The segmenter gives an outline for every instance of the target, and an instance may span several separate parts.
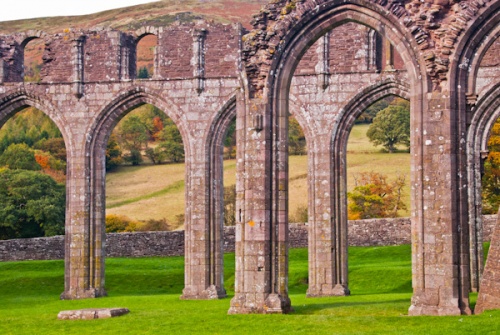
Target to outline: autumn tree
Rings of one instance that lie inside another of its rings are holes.
[[[402,99],[395,99],[393,103],[378,113],[375,117],[366,134],[369,139],[375,146],[382,145],[388,152],[393,153],[396,149],[396,145],[401,144],[410,147],[410,119],[409,104]]]
[[[490,137],[488,141],[488,156],[484,163],[484,173],[482,179],[482,204],[484,214],[496,214],[500,203],[500,119],[497,119],[492,128],[490,133]]]
[[[386,176],[375,172],[365,172],[355,176],[355,186],[352,192],[348,192],[348,197],[349,203],[348,207],[350,220],[375,218],[396,217],[399,210],[405,210],[406,206],[402,200],[403,192],[403,188],[405,185],[405,177],[399,174],[394,182],[388,182]]]

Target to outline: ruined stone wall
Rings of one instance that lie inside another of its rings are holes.
[[[87,83],[117,81],[127,78],[128,73],[133,80],[136,74],[136,44],[144,34],[154,34],[158,36],[156,77],[164,79],[184,79],[200,76],[208,78],[236,77],[240,55],[241,27],[237,25],[229,25],[200,23],[159,28],[149,27],[137,33],[98,29],[89,31],[69,30],[53,35],[31,32],[0,37],[0,58],[4,61],[2,82],[23,82],[22,71],[24,59],[24,45],[32,38],[42,38],[45,44],[41,74],[41,83],[69,83],[75,81],[75,64],[78,52],[82,52],[82,69],[83,73],[81,81]],[[202,51],[194,56],[195,43],[197,31],[202,31]],[[81,51],[77,47],[78,41],[81,41]],[[197,73],[198,67],[202,68],[201,73]]]
[[[168,32],[163,32],[159,37],[158,42],[163,50],[163,55],[160,59],[160,69],[159,73],[162,78],[174,78],[193,77],[193,70],[191,64],[191,60],[193,52],[192,45],[193,36],[191,31],[179,26],[171,28]],[[187,43],[181,44],[177,41],[188,41]]]
[[[108,257],[139,257],[162,256],[175,256],[184,255],[184,231],[173,231],[169,232],[154,232],[112,233],[106,235],[106,253]],[[349,245],[354,246],[381,246],[410,244],[410,218],[399,218],[397,219],[378,219],[349,221]],[[0,261],[43,260],[64,259],[64,235],[44,238],[19,239],[0,241]],[[308,226],[303,224],[291,224],[289,234],[290,248],[303,248],[308,246]],[[235,252],[235,227],[225,227],[223,247],[225,252]],[[484,224],[483,234],[484,241],[490,241],[495,224],[496,215],[483,216]]]
[[[71,54],[72,56],[72,48],[69,35],[65,34],[55,34],[50,40],[45,42],[46,44],[45,51],[43,55],[44,64],[42,64],[41,75],[42,82],[46,83],[61,82],[71,82],[72,79],[73,69],[70,62],[72,61]]]
[[[367,27],[354,23],[346,23],[330,31],[327,55],[328,57],[328,73],[346,73],[363,71],[367,70],[368,55],[367,36],[369,30]],[[300,62],[295,72],[296,75],[313,74],[320,72],[317,67],[323,52],[322,47],[323,40],[319,38],[306,52],[302,57]],[[382,57],[383,49],[376,50],[379,57]]]
[[[84,81],[87,82],[112,81],[116,81],[120,79],[120,33],[115,31],[98,31],[96,32],[90,32],[85,35],[85,39],[83,47],[84,57]]]
[[[495,67],[500,66],[500,38],[497,38],[490,47],[484,56],[481,62],[481,66],[486,67]]]
[[[367,70],[367,59],[368,55],[367,44],[367,36],[369,29],[365,26],[353,23],[348,23],[332,30],[330,37],[330,73],[340,73],[362,71]],[[382,49],[377,52],[382,55]]]

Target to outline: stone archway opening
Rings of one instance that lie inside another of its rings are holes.
[[[165,231],[183,229],[185,218],[185,204],[184,200],[185,184],[184,144],[180,133],[176,125],[162,110],[151,104],[144,104],[131,110],[116,124],[107,142],[106,155],[106,232]]]
[[[24,82],[29,82],[36,83],[40,82],[42,77],[40,71],[41,73],[43,62],[43,57],[45,50],[45,41],[41,38],[32,38],[25,41],[23,52],[24,53],[23,64],[23,68],[24,74],[23,78]]]
[[[139,79],[146,79],[153,78],[156,74],[157,69],[156,62],[157,57],[156,52],[157,47],[158,43],[158,39],[157,35],[153,34],[145,34],[137,39],[136,50],[136,77]]]
[[[0,172],[2,176],[1,201],[0,205],[3,209],[1,215],[0,239],[43,237],[59,235],[64,235],[65,231],[66,175],[66,166],[67,158],[65,142],[57,125],[42,111],[32,106],[24,106],[0,120]]]

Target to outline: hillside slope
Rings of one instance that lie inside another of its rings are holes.
[[[60,32],[65,29],[72,28],[90,29],[95,28],[112,28],[125,31],[135,30],[144,25],[153,25],[162,26],[171,24],[176,21],[183,22],[189,22],[200,19],[211,20],[222,23],[229,23],[240,22],[249,29],[252,15],[258,13],[261,7],[269,2],[269,0],[162,0],[157,2],[105,11],[89,15],[52,17],[23,20],[0,22],[0,34],[9,34],[33,29],[53,33]]]

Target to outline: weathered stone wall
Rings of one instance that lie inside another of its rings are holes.
[[[184,231],[173,231],[169,232],[154,232],[112,233],[106,235],[106,253],[108,257],[138,257],[161,256],[178,256],[184,254]],[[380,246],[410,244],[410,220],[406,218],[398,218],[396,219],[378,219],[349,221],[349,245],[354,246]],[[58,236],[45,238],[19,239],[0,241],[0,261],[45,260],[64,259],[64,236]],[[303,248],[308,246],[308,239],[307,226],[303,224],[290,224],[289,239],[291,248]],[[235,227],[226,227],[225,230],[223,247],[225,252],[233,252],[235,248]],[[489,242],[495,225],[496,215],[483,216],[483,225],[484,240]]]

